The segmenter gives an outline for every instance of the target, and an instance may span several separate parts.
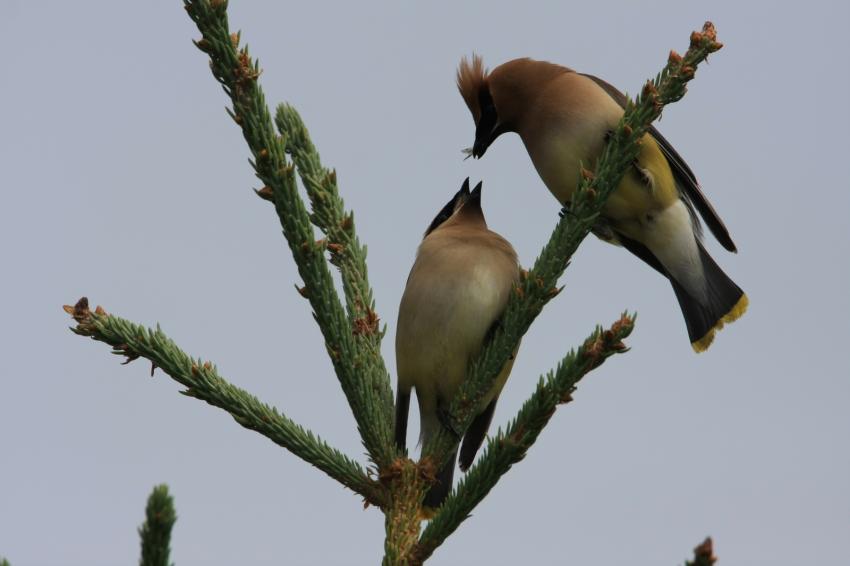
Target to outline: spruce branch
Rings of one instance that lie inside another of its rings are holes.
[[[276,109],[275,122],[288,152],[291,156],[310,200],[312,208],[311,220],[328,238],[328,248],[331,253],[331,262],[340,269],[351,321],[363,318],[370,335],[379,335],[374,307],[373,293],[368,281],[366,258],[366,249],[356,236],[353,213],[346,210],[338,189],[336,171],[324,168],[319,154],[300,115],[295,108],[288,104],[281,104]]]
[[[501,324],[472,365],[467,378],[456,395],[449,410],[450,428],[443,427],[423,449],[439,468],[453,451],[461,435],[468,427],[482,399],[490,389],[501,369],[517,347],[522,337],[545,305],[562,290],[557,285],[575,251],[597,221],[609,196],[615,189],[638,153],[639,144],[652,122],[660,116],[664,106],[684,97],[687,82],[693,78],[697,66],[723,45],[717,42],[714,26],[706,21],[702,31],[691,33],[689,49],[683,57],[671,50],[666,66],[653,81],[648,81],[635,101],[628,100],[623,116],[607,143],[594,172],[582,168],[578,187],[567,210],[558,222],[552,235],[531,269],[519,282],[503,316]]]
[[[625,313],[607,331],[598,326],[578,349],[570,351],[554,370],[540,378],[535,392],[525,403],[504,431],[499,430],[489,441],[479,460],[468,472],[423,532],[415,552],[418,561],[423,562],[453,533],[512,466],[523,459],[560,404],[565,404],[571,401],[578,382],[587,373],[601,365],[609,356],[627,351],[622,341],[629,336],[634,326],[634,317]]]
[[[177,519],[172,497],[170,495],[166,484],[155,486],[149,497],[146,508],[146,520],[139,529],[139,533],[141,541],[141,551],[140,566],[174,566],[169,563],[171,532]]]
[[[239,48],[240,33],[230,33],[225,0],[184,0],[186,10],[202,34],[202,38],[194,44],[209,56],[212,74],[221,84],[234,105],[228,112],[241,129],[253,156],[251,163],[266,188],[259,192],[274,203],[284,234],[305,286],[300,291],[309,301],[322,333],[337,376],[354,415],[360,433],[370,457],[379,467],[389,465],[396,453],[392,440],[392,400],[388,375],[363,370],[375,367],[374,352],[369,352],[358,342],[337,294],[324,255],[327,245],[325,240],[315,241],[309,213],[298,193],[292,164],[287,163],[285,142],[276,134],[258,77],[261,73],[258,62],[252,59],[246,47]]]
[[[364,498],[367,503],[381,506],[385,504],[384,489],[379,483],[369,478],[361,466],[270,406],[259,401],[256,397],[226,381],[212,364],[187,356],[158,326],[154,331],[108,313],[99,306],[93,311],[89,310],[88,300],[84,297],[73,306],[66,306],[65,310],[75,319],[77,325],[71,328],[72,332],[111,345],[114,353],[126,358],[125,364],[142,357],[152,363],[152,371],[156,367],[187,388],[182,394],[204,401],[229,413],[241,426],[259,433],[324,472]]]
[[[391,427],[393,422],[393,398],[389,375],[380,352],[381,343],[384,333],[379,327],[379,318],[376,312],[372,289],[369,283],[366,260],[367,252],[356,235],[353,211],[346,211],[338,189],[336,171],[325,168],[299,113],[292,105],[282,104],[277,107],[275,121],[288,154],[290,154],[311,202],[311,221],[328,237],[326,246],[330,254],[330,262],[339,268],[346,300],[349,321],[360,351],[368,354],[362,372],[382,398],[380,408],[385,412],[381,415]]]

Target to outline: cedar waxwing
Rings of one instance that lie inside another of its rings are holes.
[[[641,141],[638,157],[606,203],[594,233],[604,240],[623,246],[670,280],[684,316],[693,350],[700,352],[708,348],[718,330],[744,313],[748,304],[747,296],[718,266],[702,246],[698,212],[722,246],[733,253],[737,250],[725,226],[703,193],[692,171],[666,139],[653,126]],[[481,157],[493,141],[503,133],[514,132],[520,136],[542,181],[567,211],[573,193],[577,187],[581,166],[592,168],[604,149],[607,137],[624,113],[625,96],[614,87],[594,76],[578,73],[566,67],[526,58],[509,61],[488,72],[479,56],[473,55],[472,62],[463,57],[457,73],[458,88],[473,116],[476,126],[472,156]]]
[[[466,375],[471,362],[479,352],[486,338],[503,313],[513,287],[519,276],[519,267],[516,253],[508,241],[488,229],[481,207],[481,182],[470,193],[468,177],[462,187],[438,214],[426,231],[410,273],[400,305],[396,341],[398,383],[396,408],[395,439],[399,448],[405,449],[410,392],[415,387],[420,410],[420,444],[424,446],[439,429],[441,419]],[[496,402],[513,366],[513,355],[500,373],[492,389],[482,401],[479,410],[462,440],[459,462],[462,471],[468,469],[484,440],[494,413]],[[451,491],[456,452],[437,475],[437,482],[424,497],[423,506],[432,509],[438,507]]]

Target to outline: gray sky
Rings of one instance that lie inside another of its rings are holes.
[[[748,315],[722,332],[707,354],[693,354],[671,287],[651,270],[623,251],[588,238],[563,281],[567,290],[546,309],[524,341],[494,421],[503,425],[516,411],[539,377],[598,323],[611,323],[624,308],[640,312],[630,351],[591,374],[532,449],[431,561],[435,564],[556,564],[680,564],[704,535],[713,535],[723,565],[845,563],[850,529],[850,388],[847,355],[849,302],[847,153],[850,124],[845,2],[641,2],[637,3],[435,2],[232,2],[231,18],[263,65],[262,83],[270,102],[291,101],[301,112],[326,163],[338,169],[341,189],[368,249],[379,314],[389,326],[383,354],[394,368],[394,323],[405,280],[423,229],[466,176],[484,180],[484,206],[490,226],[513,242],[525,266],[531,263],[556,222],[558,206],[542,185],[516,135],[498,140],[482,162],[462,161],[460,150],[473,142],[473,123],[452,82],[457,61],[475,48],[490,66],[521,55],[550,60],[601,76],[631,94],[662,67],[671,48],[684,52],[690,31],[713,19],[725,48],[701,69],[686,98],[667,110],[659,127],[691,164],[741,250],[730,255],[710,240],[711,253],[751,297]],[[224,112],[226,99],[190,39],[199,35],[178,2],[79,2],[0,0],[0,101],[4,112],[0,136],[0,250],[5,317],[0,332],[0,550],[15,566],[135,563],[145,500],[154,483],[170,484],[179,513],[172,556],[179,565],[377,564],[382,551],[383,517],[333,481],[214,408],[177,394],[179,386],[141,362],[123,368],[105,346],[73,336],[61,307],[85,294],[114,314],[164,329],[186,352],[213,360],[224,375],[363,462],[363,449],[306,303],[292,288],[299,281],[271,206],[257,198],[242,136]]]

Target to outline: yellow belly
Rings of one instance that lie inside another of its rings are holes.
[[[640,241],[641,227],[656,214],[675,203],[679,198],[670,166],[654,139],[647,133],[642,139],[636,167],[630,167],[614,192],[609,197],[603,210],[603,216],[620,231]],[[542,179],[552,193],[562,204],[571,200],[579,181],[580,167],[595,168],[597,160],[604,146],[604,140],[590,145],[581,144],[579,140],[549,138],[544,151],[536,151],[532,158]]]

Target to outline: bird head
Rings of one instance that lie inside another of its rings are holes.
[[[483,224],[483,213],[481,207],[481,196],[482,182],[479,182],[471,192],[469,187],[470,183],[468,176],[463,183],[461,189],[455,193],[451,200],[440,210],[426,231],[424,236],[426,237],[434,231],[443,226],[473,219],[480,220]]]
[[[497,67],[491,72],[485,69],[481,56],[473,54],[471,60],[464,57],[461,61],[457,73],[457,86],[473,117],[476,127],[474,144],[469,152],[472,156],[478,158],[482,157],[492,143],[501,135],[508,132],[519,132],[528,109],[551,79],[570,70],[566,68],[546,62],[523,58],[509,61]]]

